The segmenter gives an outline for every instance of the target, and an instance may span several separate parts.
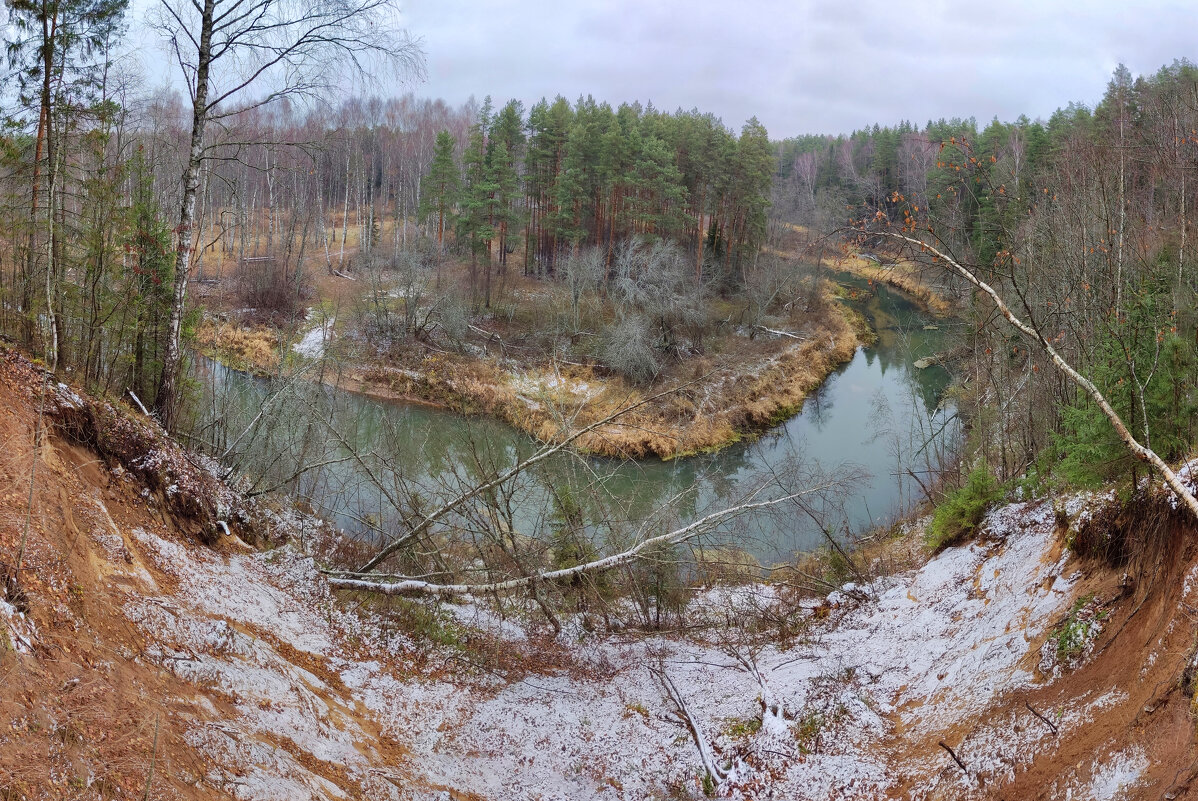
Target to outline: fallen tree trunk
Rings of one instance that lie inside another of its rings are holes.
[[[1016,316],[995,289],[953,258],[932,245],[919,239],[891,231],[874,231],[875,234],[898,240],[924,249],[947,264],[967,281],[990,297],[1003,317],[1015,328],[1033,339],[1047,355],[1055,367],[1085,392],[1096,404],[1114,428],[1119,438],[1136,458],[1148,464],[1160,473],[1169,487],[1187,507],[1194,517],[1198,520],[1198,499],[1155,451],[1140,443],[1094,383],[1067,362],[1037,328]]]
[[[717,524],[751,511],[790,502],[802,496],[827,490],[832,486],[832,481],[772,500],[752,501],[718,511],[671,532],[643,540],[628,550],[572,567],[540,572],[503,581],[474,584],[441,584],[415,579],[403,579],[388,581],[367,575],[348,573],[330,575],[329,584],[333,589],[366,591],[388,595],[412,594],[429,595],[453,595],[482,594],[527,587],[539,582],[569,579],[583,574],[608,570],[639,558],[643,553],[659,546],[680,544],[709,530]]]

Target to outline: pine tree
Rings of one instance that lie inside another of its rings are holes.
[[[174,263],[170,229],[163,219],[152,189],[152,174],[146,163],[143,149],[139,147],[130,165],[133,193],[130,213],[132,225],[127,247],[130,258],[124,262],[135,316],[134,352],[131,383],[145,403],[152,404],[165,348],[166,322],[169,317],[172,298],[171,287]]]
[[[736,149],[736,176],[734,186],[734,196],[737,207],[735,235],[733,241],[733,256],[734,266],[739,266],[743,273],[747,271],[748,263],[757,253],[765,240],[768,207],[770,203],[769,194],[775,162],[767,131],[754,116],[743,127]]]
[[[437,237],[438,245],[443,247],[443,242],[446,217],[452,213],[460,190],[460,174],[454,159],[454,139],[447,130],[442,130],[437,135],[433,158],[428,176],[421,185],[423,191],[420,199],[419,214],[424,220],[435,214],[437,221]]]
[[[470,274],[472,294],[476,297],[478,289],[477,272],[478,256],[487,252],[494,236],[493,221],[493,205],[496,189],[488,162],[483,127],[477,123],[471,130],[469,143],[463,156],[464,178],[459,200],[459,212],[456,223],[457,237],[468,246],[470,257]],[[486,307],[490,306],[490,261],[488,257],[486,268]]]
[[[489,173],[488,184],[492,189],[489,212],[490,225],[498,242],[498,259],[501,275],[506,266],[509,234],[519,219],[519,215],[514,206],[519,190],[519,182],[514,163],[503,140],[493,139],[488,150],[487,164]]]

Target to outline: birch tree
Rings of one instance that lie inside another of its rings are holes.
[[[150,19],[187,83],[191,114],[190,142],[182,175],[182,197],[178,218],[172,304],[166,353],[155,405],[163,423],[169,428],[177,405],[182,358],[181,338],[195,238],[196,196],[205,162],[212,158],[217,145],[205,140],[209,127],[249,108],[264,106],[284,98],[318,98],[345,76],[383,69],[402,75],[420,74],[423,62],[420,47],[397,26],[398,9],[392,0],[160,0]]]
[[[1072,365],[1054,344],[1054,339],[1030,313],[1032,309],[1024,302],[1025,315],[1018,314],[995,287],[985,279],[982,270],[954,257],[949,251],[928,240],[935,237],[919,238],[916,234],[917,224],[911,220],[898,231],[885,228],[874,233],[930,256],[986,296],[994,305],[999,315],[1013,328],[1026,337],[1046,356],[1055,369],[1089,398],[1107,419],[1118,437],[1134,457],[1158,472],[1183,505],[1198,519],[1198,498],[1191,487],[1147,443],[1140,440],[1096,384]],[[1016,287],[1013,294],[1023,302],[1027,296]],[[879,220],[886,222],[880,215]]]

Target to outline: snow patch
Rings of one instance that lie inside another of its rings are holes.
[[[377,736],[359,722],[368,718],[406,751],[407,766],[425,784],[508,799],[637,798],[667,795],[671,787],[701,793],[699,752],[657,677],[666,670],[729,777],[720,792],[733,797],[759,797],[753,788],[768,787],[777,797],[868,798],[940,776],[940,762],[893,763],[894,716],[902,716],[904,740],[934,737],[966,720],[982,721],[999,696],[1034,682],[1026,667],[1028,652],[1072,601],[1074,581],[1055,554],[1055,518],[1050,502],[1006,506],[987,517],[984,537],[968,547],[948,549],[919,570],[839,590],[839,602],[792,647],[740,641],[735,630],[716,629],[685,638],[646,634],[627,640],[573,629],[554,646],[567,649],[566,667],[533,670],[513,679],[470,670],[471,651],[436,656],[422,674],[402,672],[411,643],[376,620],[345,612],[323,583],[311,559],[287,546],[268,553],[224,555],[179,544],[142,528],[129,532],[147,556],[179,585],[169,596],[129,599],[125,612],[154,642],[147,655],[198,686],[220,687],[238,714],[216,726],[199,721],[187,736],[213,760],[211,782],[245,798],[335,797],[377,785],[378,798],[397,797],[396,783],[377,779]],[[1024,715],[1018,728],[1005,718],[980,723],[961,746],[962,755],[999,778],[1051,735],[1049,727]],[[704,590],[692,602],[700,617],[748,614],[781,602],[775,588],[762,585]],[[517,649],[535,646],[516,619],[501,617],[481,600],[443,607],[456,623]],[[274,742],[273,737],[343,770],[358,786],[336,789]],[[1050,717],[1064,725],[1092,713],[1083,708]]]
[[[1176,471],[1176,476],[1185,488],[1191,495],[1198,494],[1198,459],[1188,462]],[[1161,483],[1168,494],[1168,501],[1173,509],[1179,509],[1182,504],[1181,498],[1166,484]]]
[[[306,358],[317,359],[323,357],[327,344],[332,339],[335,318],[330,317],[323,324],[319,324],[305,333],[301,339],[292,346],[294,352]],[[315,309],[309,309],[305,319],[310,321],[315,313]]]
[[[0,620],[4,625],[4,631],[8,636],[9,644],[17,653],[30,653],[33,647],[33,643],[36,638],[36,629],[32,621],[4,599],[0,597]]]
[[[1127,792],[1136,786],[1142,773],[1149,767],[1149,762],[1143,750],[1137,747],[1132,747],[1116,754],[1106,760],[1095,762],[1092,776],[1088,786],[1079,796],[1097,801],[1112,801],[1126,796]]]

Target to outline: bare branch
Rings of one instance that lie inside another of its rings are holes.
[[[626,551],[568,568],[541,572],[504,581],[478,584],[438,584],[411,579],[394,582],[383,582],[373,578],[330,577],[329,583],[334,589],[369,591],[387,595],[410,594],[441,595],[483,594],[525,587],[540,582],[562,580],[589,573],[607,570],[634,561],[645,552],[664,545],[678,545],[708,531],[718,524],[752,511],[790,502],[802,496],[829,489],[834,483],[830,482],[775,499],[744,503],[712,513],[687,525],[664,534],[646,539]]]

